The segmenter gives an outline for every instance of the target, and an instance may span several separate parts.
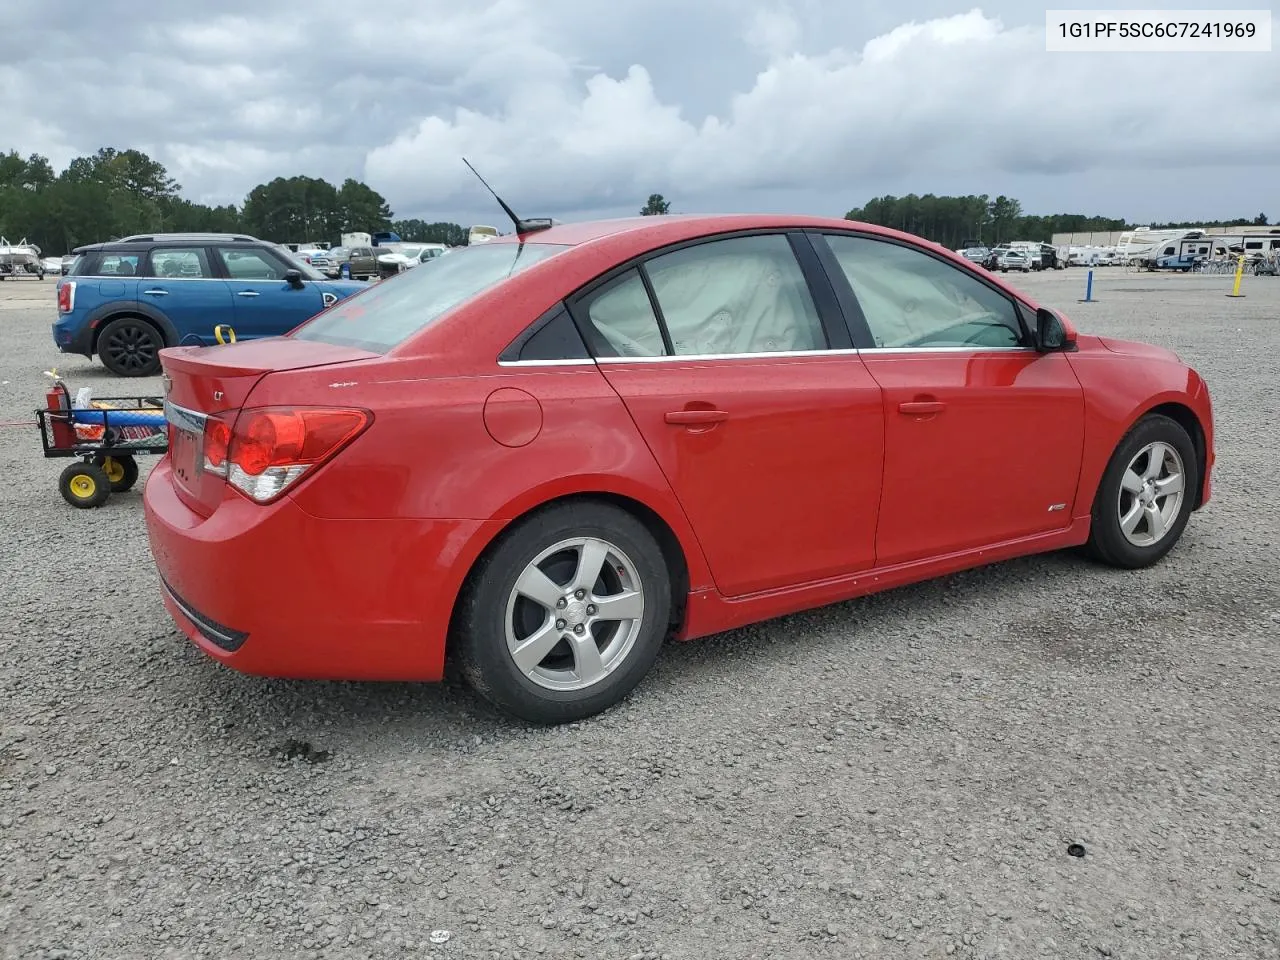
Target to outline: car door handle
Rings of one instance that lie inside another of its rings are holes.
[[[728,418],[728,413],[722,410],[710,409],[687,409],[676,411],[667,412],[664,418],[666,423],[674,425],[707,425],[722,422]]]
[[[241,291],[236,294],[241,297],[257,297],[261,294],[255,291]]]
[[[898,408],[900,413],[907,415],[924,415],[941,413],[947,405],[940,401],[912,401],[900,403]]]
[[[143,291],[144,295],[159,296],[164,296],[168,294],[168,291],[163,289],[154,288]]]

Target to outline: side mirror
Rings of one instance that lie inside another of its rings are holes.
[[[301,272],[296,269],[287,269],[284,275],[284,280],[293,288],[298,289],[304,286]]]
[[[1040,352],[1051,352],[1069,349],[1075,342],[1075,332],[1058,314],[1047,308],[1042,307],[1037,311],[1036,320],[1035,345]]]

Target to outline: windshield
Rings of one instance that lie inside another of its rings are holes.
[[[503,243],[466,248],[452,256],[433,258],[412,270],[341,301],[293,332],[294,338],[356,347],[384,353],[425,328],[454,307],[527,268],[569,248],[565,245],[542,243]]]

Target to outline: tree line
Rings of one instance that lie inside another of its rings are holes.
[[[392,230],[406,241],[465,245],[468,230],[459,224],[395,218],[385,199],[368,185],[349,177],[340,185],[307,176],[280,177],[252,188],[241,205],[208,206],[182,198],[181,187],[161,164],[140,151],[103,148],[92,155],[74,158],[62,172],[56,174],[48,159],[36,154],[24,158],[15,151],[0,154],[0,234],[15,243],[24,238],[49,255],[63,254],[80,245],[149,232],[242,232],[275,242],[338,241],[342,232]]]
[[[138,150],[105,148],[73,160],[58,174],[46,158],[35,153],[23,159],[16,151],[0,154],[0,234],[15,242],[25,238],[50,256],[68,252],[76,246],[144,232],[245,232],[275,242],[337,241],[342,232],[391,230],[407,241],[466,245],[468,229],[456,223],[396,218],[385,198],[366,184],[350,177],[337,186],[323,179],[304,176],[279,177],[251,189],[241,205],[208,206],[182,198],[181,189],[162,164]],[[1008,197],[911,195],[901,197],[882,195],[847,213],[845,218],[900,229],[955,249],[970,240],[988,244],[1014,240],[1050,241],[1054,233],[1119,231],[1133,227],[1123,219],[1075,214],[1025,215],[1018,200]],[[640,211],[643,216],[669,214],[671,205],[662,194],[653,193]],[[1267,225],[1265,213],[1254,217],[1220,223]],[[1197,223],[1150,224],[1162,229],[1201,226]]]
[[[845,218],[903,230],[954,249],[972,241],[992,245],[1007,241],[1031,241],[1050,242],[1054,233],[1114,232],[1134,228],[1123,219],[1075,214],[1025,215],[1018,200],[1001,195],[991,200],[988,195],[944,196],[910,194],[904,197],[888,195],[870,200],[863,206],[849,211]],[[1153,229],[1170,229],[1250,224],[1264,226],[1268,223],[1265,213],[1256,217],[1221,221],[1215,224],[1192,222],[1148,224]]]

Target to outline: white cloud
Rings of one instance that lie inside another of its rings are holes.
[[[867,42],[862,51],[864,61],[870,64],[895,60],[910,52],[913,42],[918,42],[917,52],[923,56],[931,47],[977,42],[990,42],[998,37],[1004,27],[998,19],[985,17],[979,8],[967,13],[920,23],[911,21]],[[1028,30],[1027,35],[1035,35]]]
[[[757,10],[750,16],[744,34],[744,40],[752,47],[760,51],[771,59],[776,59],[792,53],[798,48],[802,37],[802,29],[795,17],[788,9],[765,7]]]
[[[1116,197],[1117,184],[1182,168],[1233,167],[1244,174],[1190,183],[1201,197],[1254,207],[1251,166],[1263,181],[1280,135],[1273,56],[1067,55],[1045,53],[1042,12],[1011,0],[991,0],[981,9],[946,9],[945,0],[917,0],[895,25],[869,0],[705,0],[695,8],[673,0],[649,0],[643,15],[624,7],[611,12],[588,0],[422,0],[390,17],[350,17],[350,0],[314,0],[303,8],[270,6],[258,0],[223,0],[216,16],[201,16],[186,5],[156,7],[145,29],[118,15],[124,3],[44,0],[19,6],[0,39],[0,88],[8,91],[0,148],[47,154],[57,165],[102,146],[151,146],[193,197],[238,202],[253,184],[278,176],[364,177],[403,215],[447,216],[492,205],[460,160],[465,154],[518,209],[553,214],[635,208],[655,189],[677,200],[677,209],[760,209],[797,195],[832,213],[886,190],[1011,192],[1030,183],[1058,209],[1108,210],[1094,196]],[[1169,76],[1195,77],[1170,99],[1159,93]],[[1179,216],[1166,190],[1147,199]]]
[[[750,89],[731,97],[727,110],[694,126],[677,104],[660,100],[646,68],[634,64],[619,78],[599,73],[582,82],[562,75],[512,90],[505,104],[487,114],[464,110],[423,118],[394,140],[368,152],[367,177],[414,206],[462,203],[477,187],[456,158],[464,153],[484,171],[494,171],[505,189],[543,207],[609,205],[617,192],[638,197],[647,184],[679,184],[682,194],[810,187],[848,191],[853,184],[915,172],[926,185],[932,171],[1081,173],[1117,164],[1187,165],[1255,162],[1268,156],[1280,138],[1280,115],[1265,59],[1234,61],[1233,70],[1208,69],[1204,58],[1085,56],[1052,60],[1044,51],[1043,28],[1008,27],[978,10],[899,27],[851,52],[838,47],[814,54],[791,53],[800,32],[791,16],[772,8],[755,11],[744,32],[749,42],[773,55]],[[1197,83],[1179,88],[1177,109],[1152,107],[1152,83],[1167,70],[1196,75]]]

